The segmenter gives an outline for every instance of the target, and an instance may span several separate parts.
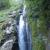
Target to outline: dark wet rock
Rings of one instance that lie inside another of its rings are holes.
[[[8,14],[10,18],[15,18],[16,16],[16,11],[13,11]]]
[[[6,24],[3,24],[2,29],[5,30],[8,25],[8,27],[12,24],[8,23],[4,23]]]
[[[14,43],[12,49],[13,50],[19,50],[19,48],[18,43]]]
[[[19,9],[18,12],[21,16],[23,11],[23,10]]]
[[[5,40],[6,39],[2,39],[0,42],[0,47],[4,44]]]

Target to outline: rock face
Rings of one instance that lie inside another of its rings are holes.
[[[3,25],[2,29],[4,33],[4,34],[3,38],[1,42],[3,41],[2,45],[1,43],[1,48],[0,49],[3,50],[10,50],[15,49],[16,46],[18,46],[18,45],[19,44],[14,42],[18,42],[18,38],[17,35],[18,37],[17,32],[16,26],[17,28],[16,23],[17,22],[15,18],[16,18],[16,11],[14,11],[8,14],[9,16],[8,22],[4,25]],[[17,47],[17,48],[18,48],[19,47]],[[15,45],[15,44],[16,44],[16,45]]]
[[[11,39],[7,41],[1,46],[1,50],[11,50],[12,48],[13,43],[13,39]]]
[[[12,18],[16,17],[16,11],[13,11],[9,13],[9,17]]]

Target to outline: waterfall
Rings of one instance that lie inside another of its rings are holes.
[[[19,49],[22,50],[26,50],[26,46],[24,38],[24,26],[25,24],[23,18],[25,14],[25,6],[22,13],[22,15],[20,15],[19,27],[19,40],[18,38],[19,42]]]
[[[32,50],[32,36],[30,28],[27,22],[28,19],[26,19],[26,28],[27,36],[27,40],[28,50]]]
[[[26,6],[24,4],[23,10],[20,16],[19,25],[19,32],[18,37],[19,37],[18,41],[19,45],[19,50],[32,50],[28,48],[31,48],[31,42],[30,42],[29,41],[31,37],[31,35],[29,39],[29,35],[31,34],[29,34],[27,21],[26,14]],[[29,46],[29,42],[30,44]]]

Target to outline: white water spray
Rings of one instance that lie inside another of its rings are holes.
[[[19,50],[26,50],[26,46],[24,38],[24,29],[25,23],[23,19],[26,13],[25,11],[26,7],[27,6],[24,6],[22,14],[20,17],[19,26]]]

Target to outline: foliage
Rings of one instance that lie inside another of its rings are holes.
[[[45,8],[47,4],[47,0],[24,0],[27,2],[25,2],[27,6],[27,15],[29,19],[29,23],[32,29],[32,38],[33,46],[33,50],[45,50],[45,43],[43,46],[43,39],[42,41],[43,37],[41,40],[38,38],[36,37],[39,36],[39,34],[43,34],[41,35],[46,36],[47,35],[47,31],[46,26],[47,28],[46,24],[46,20],[47,14],[44,12],[46,11]],[[36,39],[37,39],[37,40],[36,41]]]
[[[34,44],[32,49],[35,50],[45,50],[45,44],[41,37],[37,36],[39,37],[34,37],[34,39],[33,44]]]
[[[25,0],[25,3],[27,7],[26,10],[27,10],[27,15],[29,20],[28,21],[30,26],[31,26],[31,29],[32,29],[32,42],[33,44],[32,45],[33,45],[33,50],[47,50],[45,49],[45,45],[43,39],[41,37],[39,37],[39,34],[41,34],[45,36],[47,35],[47,30],[46,27],[48,26],[46,24],[47,19],[46,18],[48,18],[47,14],[49,14],[50,11],[49,10],[48,11],[46,9],[48,9],[48,5],[47,5],[48,3],[47,3],[47,0]],[[6,10],[3,11],[0,11],[0,22],[5,20],[8,19],[8,16],[6,14],[10,11],[17,10],[18,8],[20,8],[21,5],[21,3],[16,2],[16,0],[0,0],[0,10],[4,8],[4,9],[6,9]],[[4,24],[4,22],[3,23],[0,23],[0,29],[1,29],[2,25]],[[0,34],[3,35],[3,33],[2,30],[0,30]],[[9,8],[9,9],[6,9],[6,8]],[[2,36],[0,36],[2,38]],[[2,4],[2,3],[4,3]],[[7,7],[5,8],[5,7]],[[4,19],[4,18],[6,18]],[[5,16],[6,15],[6,16]]]
[[[39,14],[43,11],[45,6],[46,6],[46,0],[26,0],[26,4],[27,6],[28,12],[32,12],[29,14],[32,14],[34,16]]]
[[[9,8],[10,4],[9,5],[9,0],[5,0],[4,2],[4,0],[0,0],[0,10],[2,10],[6,8]]]

